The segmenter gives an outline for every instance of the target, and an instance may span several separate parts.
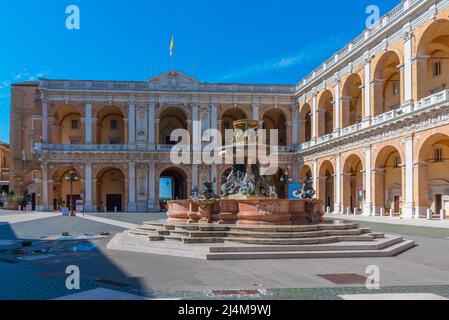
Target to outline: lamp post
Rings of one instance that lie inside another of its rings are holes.
[[[74,210],[73,187],[73,183],[78,181],[79,178],[78,177],[77,171],[73,168],[71,168],[67,173],[65,177],[65,180],[69,182],[70,182],[70,215],[73,216],[74,216]]]

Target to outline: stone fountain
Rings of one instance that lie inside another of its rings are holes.
[[[231,174],[222,182],[221,197],[215,194],[213,186],[217,181],[204,183],[204,191],[200,193],[198,187],[193,188],[189,200],[168,201],[168,223],[211,224],[272,225],[296,225],[315,224],[323,222],[324,208],[322,201],[314,198],[315,192],[312,185],[312,181],[308,180],[304,181],[302,189],[297,191],[298,200],[279,199],[275,187],[268,184],[266,177],[261,174],[262,170],[261,164],[253,158],[248,156],[249,152],[263,148],[270,153],[270,147],[259,142],[259,121],[248,120],[234,121],[234,136],[232,145],[225,146],[221,150],[221,156],[232,155],[234,162]],[[236,153],[237,149],[244,152]]]

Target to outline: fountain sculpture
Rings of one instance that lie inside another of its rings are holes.
[[[305,178],[301,190],[296,191],[297,200],[279,199],[274,186],[269,185],[265,176],[261,175],[261,164],[257,161],[249,160],[247,156],[250,146],[254,151],[258,148],[270,148],[263,144],[258,143],[258,122],[251,120],[234,121],[234,135],[233,144],[222,148],[221,152],[223,156],[231,154],[234,158],[234,164],[231,172],[222,183],[220,198],[214,193],[214,186],[216,180],[204,183],[204,191],[200,192],[198,187],[193,188],[189,200],[169,201],[168,206],[168,223],[207,223],[230,224],[261,225],[295,225],[314,224],[323,222],[324,210],[322,202],[314,198],[313,181]],[[236,148],[245,149],[244,158],[236,159]]]

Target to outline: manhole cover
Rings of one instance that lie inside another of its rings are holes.
[[[367,278],[367,277],[357,274],[327,274],[323,275],[318,275],[318,276],[338,285],[343,285],[362,284],[366,284]]]
[[[211,292],[215,295],[223,295],[221,296],[230,295],[257,295],[261,293],[257,290],[216,290],[218,291],[213,291]]]
[[[105,279],[99,279],[101,280],[96,280],[96,282],[101,284],[115,286],[115,287],[119,287],[121,288],[130,286],[130,284],[125,283],[113,280]]]

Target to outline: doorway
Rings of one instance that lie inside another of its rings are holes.
[[[117,212],[122,212],[122,196],[119,194],[114,195],[112,194],[107,194],[106,197],[106,208],[107,212],[115,212],[115,209],[117,209]]]
[[[76,211],[76,203],[78,200],[82,200],[80,195],[73,195],[73,203],[71,200],[71,195],[67,195],[67,200],[66,204],[70,211],[70,207],[72,206],[71,210],[74,211]]]
[[[442,196],[441,194],[437,194],[436,196],[435,194],[435,214],[438,215],[439,215],[442,209]]]

